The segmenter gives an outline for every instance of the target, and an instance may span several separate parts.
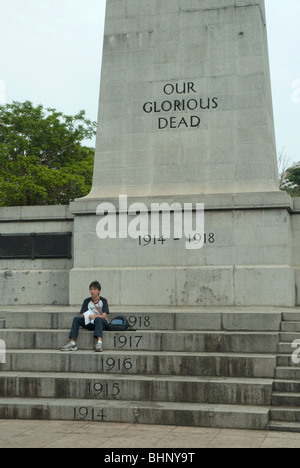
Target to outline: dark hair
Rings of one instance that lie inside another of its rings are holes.
[[[89,289],[94,288],[99,290],[100,292],[101,290],[101,284],[97,281],[95,281],[91,283],[89,287]]]

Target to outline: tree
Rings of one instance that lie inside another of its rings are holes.
[[[291,166],[292,162],[296,157],[287,154],[285,148],[281,148],[283,149],[278,153],[278,161],[279,183],[280,189],[287,192],[293,197],[300,197],[300,162],[295,163]]]
[[[279,179],[279,183],[280,189],[284,189],[286,188],[285,184],[286,182],[286,172],[292,163],[293,159],[293,156],[292,156],[287,153],[285,148],[283,147],[279,153],[278,154],[277,159],[278,165]]]
[[[285,189],[291,196],[295,197],[299,197],[300,195],[300,163],[295,163],[291,168],[287,169],[286,174],[286,185]]]
[[[73,116],[68,116],[51,108],[45,109],[40,105],[35,107],[31,102],[27,101],[23,103],[15,102],[0,107],[0,206],[17,206],[67,204],[75,198],[87,195],[91,189],[94,159],[94,150],[81,144],[86,140],[90,140],[96,133],[96,123],[86,119],[84,110]]]

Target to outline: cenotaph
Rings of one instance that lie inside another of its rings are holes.
[[[291,198],[279,190],[269,66],[265,8],[263,0],[107,0],[98,126],[93,187],[88,196],[73,203],[70,210],[75,214],[74,237],[74,267],[70,274],[70,301],[75,304],[80,303],[87,284],[96,278],[101,281],[112,304],[160,306],[295,306],[295,286],[294,271],[291,265]],[[197,211],[203,203],[205,212],[204,225],[197,232]],[[192,212],[194,217],[188,232],[185,223]],[[169,236],[160,228],[169,221]],[[160,222],[160,227],[153,227],[154,220]]]

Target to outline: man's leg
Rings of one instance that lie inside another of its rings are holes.
[[[82,324],[82,320],[84,325],[85,321],[80,317],[75,317],[73,320],[72,326],[70,334],[70,343],[69,343],[61,348],[61,351],[77,351],[78,349],[76,345],[76,341],[79,333],[79,329]]]
[[[73,320],[72,326],[70,334],[70,338],[72,342],[76,343],[77,337],[78,339],[79,329],[81,327],[85,327],[85,320],[81,317],[75,317]]]
[[[99,317],[98,316],[95,320],[95,328],[94,337],[99,339],[98,340],[98,341],[102,341],[103,335],[103,331],[108,329],[108,326],[107,321]]]
[[[103,336],[103,331],[108,329],[108,325],[107,321],[99,317],[95,319],[95,328],[94,337],[99,340],[98,341],[96,348],[96,352],[102,352],[103,350],[102,340]]]
[[[85,321],[82,317],[78,316],[73,319],[73,321],[72,326],[70,334],[70,343],[66,345],[61,348],[61,351],[77,351],[78,349],[76,345],[76,341],[78,337],[79,333],[79,328],[81,327],[89,330],[92,331],[94,330],[94,326],[91,324],[87,326],[85,325]]]

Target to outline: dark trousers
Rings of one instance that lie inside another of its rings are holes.
[[[103,332],[104,330],[108,330],[108,322],[99,317],[95,319],[95,324],[90,323],[92,324],[85,325],[85,321],[84,318],[80,317],[75,317],[73,321],[72,328],[70,334],[70,339],[73,339],[72,338],[76,340],[78,338],[79,330],[80,327],[87,330],[92,331],[94,331],[94,337],[97,338],[102,338],[103,336]]]

